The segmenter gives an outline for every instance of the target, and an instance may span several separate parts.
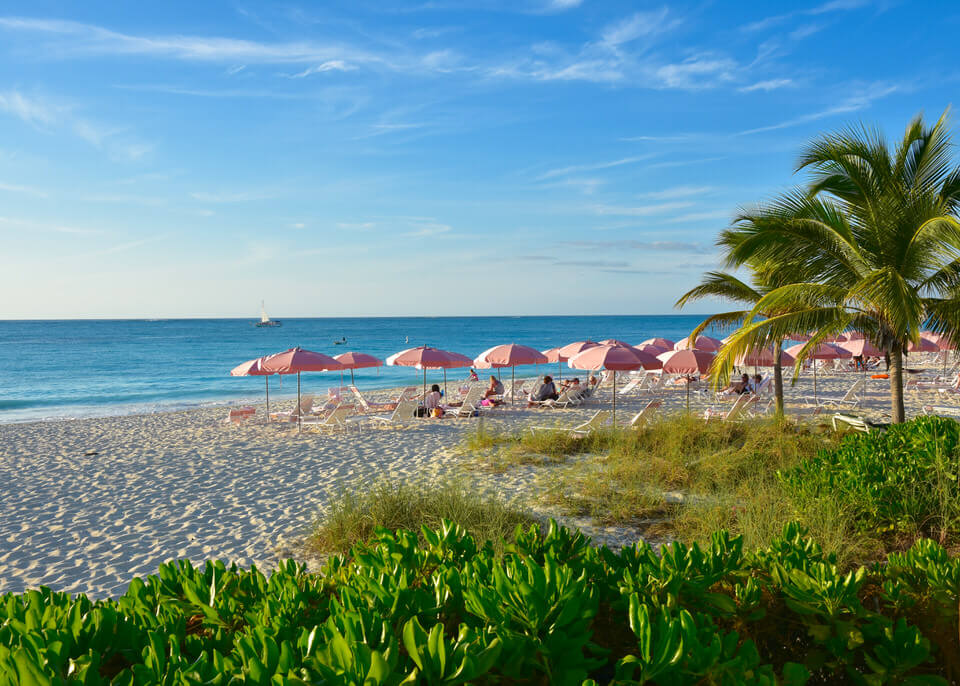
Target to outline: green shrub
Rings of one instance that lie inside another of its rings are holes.
[[[892,426],[887,431],[847,436],[836,449],[820,451],[817,456],[780,473],[781,481],[801,509],[823,499],[831,499],[842,503],[851,510],[855,526],[861,531],[933,535],[944,541],[960,520],[960,449],[960,424],[950,418],[920,417],[908,423]]]
[[[157,575],[135,580],[119,600],[94,601],[44,590],[0,596],[0,683],[22,686],[29,684],[364,684],[638,684],[909,684],[915,686],[945,684],[958,657],[955,635],[960,564],[933,541],[923,541],[885,563],[845,572],[795,524],[757,552],[745,552],[741,538],[717,532],[708,546],[673,544],[656,554],[646,543],[614,553],[552,523],[546,530],[518,528],[499,557],[490,542],[480,544],[457,525],[445,521],[439,529],[419,532],[377,530],[367,543],[355,545],[347,556],[333,556],[322,573],[314,576],[288,561],[270,576],[210,562],[198,569],[186,562],[162,565]]]

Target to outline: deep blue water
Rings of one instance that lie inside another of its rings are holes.
[[[656,335],[679,340],[703,319],[698,315],[664,316],[397,318],[353,318],[287,319],[277,328],[256,328],[250,320],[230,319],[200,320],[112,320],[0,321],[0,422],[84,416],[103,416],[192,407],[227,401],[263,399],[263,377],[229,377],[229,370],[243,361],[298,345],[332,355],[351,350],[366,352],[381,358],[411,346],[426,344],[473,356],[496,344],[514,342],[544,349],[583,339],[618,338],[634,344]],[[358,387],[373,388],[417,383],[422,372],[406,368],[385,367],[355,371]],[[320,393],[339,383],[339,373],[303,374],[304,390]],[[270,377],[271,398],[296,395],[296,377]],[[448,372],[450,379],[464,378],[466,369]],[[442,372],[428,372],[428,380],[442,380]],[[348,345],[332,344],[344,336]],[[518,368],[518,373],[533,373],[533,369]]]

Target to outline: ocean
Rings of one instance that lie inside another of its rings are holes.
[[[352,350],[384,357],[406,348],[426,344],[474,357],[493,345],[515,342],[543,350],[578,340],[616,338],[634,344],[651,337],[683,338],[704,318],[700,315],[654,316],[339,318],[284,319],[281,327],[259,328],[246,319],[0,321],[0,359],[6,361],[0,369],[0,422],[10,422],[132,414],[264,399],[263,377],[231,377],[228,372],[243,361],[297,346],[333,355]],[[379,388],[419,383],[422,373],[411,368],[385,367],[354,371],[359,388]],[[339,372],[302,375],[304,390],[320,394],[340,382]],[[271,376],[271,399],[296,396],[296,377]],[[538,369],[518,367],[517,374],[549,373],[556,365]],[[449,370],[448,379],[465,379],[466,370]],[[428,371],[428,383],[443,379],[441,371]],[[345,338],[347,344],[333,344]]]

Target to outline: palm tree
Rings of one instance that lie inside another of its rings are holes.
[[[892,151],[879,133],[863,126],[816,139],[805,149],[797,169],[812,171],[812,183],[742,216],[720,236],[730,268],[757,262],[775,265],[787,283],[763,295],[714,364],[726,374],[737,356],[746,350],[787,338],[793,332],[816,331],[797,358],[794,380],[807,353],[821,342],[847,329],[859,331],[890,355],[891,413],[893,422],[903,422],[903,354],[908,343],[918,341],[921,325],[955,338],[960,332],[960,225],[956,218],[960,202],[960,169],[951,162],[951,143],[945,115],[929,127],[918,116],[907,128],[902,140]]]
[[[686,293],[676,302],[675,307],[681,308],[689,302],[707,297],[719,297],[730,301],[742,303],[753,308],[768,293],[775,287],[776,272],[757,263],[752,269],[753,286],[726,272],[712,271],[705,274],[700,284]],[[752,309],[720,313],[713,315],[704,320],[690,335],[691,342],[711,325],[742,324],[751,315]],[[781,416],[784,412],[781,363],[782,347],[782,339],[773,343],[774,357],[774,384],[776,413]],[[764,316],[770,315],[765,311]]]

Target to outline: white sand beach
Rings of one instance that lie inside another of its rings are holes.
[[[226,407],[135,416],[0,425],[0,585],[1,592],[18,592],[42,585],[73,593],[84,592],[100,597],[122,593],[132,577],[154,573],[161,562],[176,558],[202,559],[217,558],[268,569],[290,550],[289,542],[304,533],[332,493],[340,486],[379,479],[431,480],[448,474],[468,480],[489,494],[523,503],[543,516],[554,514],[538,506],[537,468],[526,467],[496,475],[461,468],[464,457],[454,448],[476,427],[477,419],[422,419],[409,429],[386,428],[328,434],[307,431],[298,436],[295,425],[254,423],[238,426],[223,423]],[[490,429],[513,430],[529,424],[579,423],[601,408],[609,407],[609,389],[596,400],[574,409],[526,410],[523,403],[491,410],[483,420]],[[889,381],[868,379],[861,414],[881,420],[889,405]],[[824,395],[841,396],[861,375],[846,371],[819,377],[818,388]],[[926,391],[907,393],[908,418],[920,412],[922,404],[959,405],[952,396]],[[794,400],[812,393],[812,377],[804,376],[795,387],[787,387],[788,412],[811,413]],[[626,542],[636,537],[636,532],[588,527],[587,532],[602,541]],[[652,398],[636,394],[618,400],[618,412],[626,419]],[[682,388],[662,392],[666,412],[681,411],[685,399]],[[694,393],[691,411],[702,413],[708,400]]]

